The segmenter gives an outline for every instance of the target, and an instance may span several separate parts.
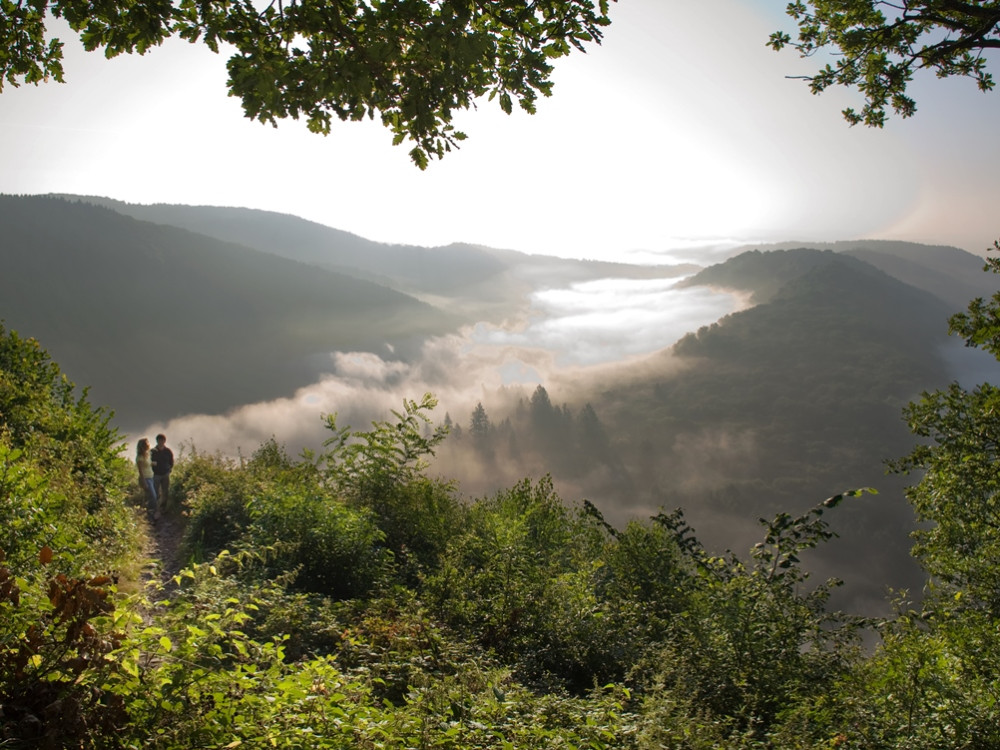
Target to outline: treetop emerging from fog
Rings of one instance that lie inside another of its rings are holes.
[[[994,79],[987,69],[986,51],[1000,48],[1000,3],[996,0],[902,0],[895,2],[880,0],[797,0],[788,4],[787,12],[798,24],[798,35],[795,41],[784,30],[771,34],[770,44],[776,51],[790,45],[808,57],[826,48],[835,55],[835,62],[826,64],[813,76],[807,78],[813,93],[820,93],[832,85],[856,86],[866,99],[860,112],[848,107],[843,113],[849,123],[881,127],[887,116],[887,108],[906,118],[916,111],[915,101],[907,94],[907,86],[918,69],[931,69],[939,77],[963,76],[974,79],[982,91],[994,89]]]
[[[110,0],[98,3],[80,0],[0,0],[0,85],[63,79],[61,41],[45,38],[46,13],[65,19],[89,51],[102,49],[108,57],[135,52],[142,54],[172,36],[205,43],[215,52],[227,46],[230,94],[241,98],[246,117],[275,125],[278,118],[305,118],[311,131],[328,134],[334,117],[347,121],[378,117],[394,135],[394,143],[412,140],[411,159],[423,169],[431,156],[441,157],[466,136],[452,127],[453,112],[473,106],[476,99],[486,96],[510,114],[514,103],[532,113],[538,96],[551,94],[551,61],[601,39],[610,0],[539,0],[530,3],[514,0],[299,0],[280,2],[181,0]]]

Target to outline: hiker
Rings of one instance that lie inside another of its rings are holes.
[[[158,499],[158,504],[161,509],[165,509],[169,498],[169,490],[170,476],[174,463],[174,457],[172,451],[166,445],[166,437],[162,434],[158,434],[155,439],[157,445],[151,449],[153,480]]]
[[[138,441],[136,459],[136,464],[139,474],[139,483],[144,491],[149,512],[158,515],[157,506],[157,497],[151,456],[148,438],[143,438]]]

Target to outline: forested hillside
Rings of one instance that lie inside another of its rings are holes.
[[[523,297],[539,285],[560,284],[609,276],[658,277],[667,272],[662,268],[537,256],[459,243],[437,248],[374,242],[352,234],[286,214],[242,208],[156,204],[140,205],[97,197],[65,195],[66,200],[94,203],[140,220],[183,228],[205,236],[365,279],[423,298],[428,298],[474,323],[480,320],[500,320],[519,311]],[[697,266],[671,268],[670,275],[679,275]]]
[[[44,341],[75,379],[91,384],[95,403],[114,404],[119,425],[137,430],[151,420],[191,412],[218,413],[243,403],[285,395],[319,376],[329,352],[340,349],[405,354],[406,348],[428,335],[451,331],[460,320],[388,287],[167,226],[138,221],[105,208],[53,198],[0,196],[0,259],[5,267],[0,279],[0,315],[11,329]]]
[[[716,550],[749,546],[759,518],[781,510],[802,511],[819,497],[853,487],[872,486],[880,492],[835,525],[842,538],[837,547],[810,556],[808,564],[814,570],[846,579],[843,595],[856,607],[884,607],[886,587],[919,589],[919,572],[910,559],[908,535],[914,524],[902,491],[914,479],[887,474],[886,461],[907,454],[914,442],[902,418],[904,406],[926,389],[944,387],[957,375],[943,354],[959,345],[947,334],[948,303],[853,257],[829,251],[805,250],[745,253],[693,276],[683,283],[720,286],[752,293],[758,304],[684,337],[669,351],[564,394],[555,389],[523,395],[520,406],[512,410],[504,399],[481,404],[492,425],[488,441],[465,430],[442,449],[443,471],[482,491],[484,476],[507,482],[519,472],[534,476],[545,466],[565,493],[591,498],[616,525],[665,509],[683,507],[703,540]],[[476,426],[476,416],[450,415],[461,427]]]
[[[914,586],[913,570],[906,570],[907,548],[902,532],[911,528],[902,498],[900,478],[886,477],[884,461],[907,453],[912,443],[901,417],[903,406],[925,389],[944,386],[952,378],[938,349],[948,344],[946,323],[950,310],[940,301],[851,258],[827,253],[768,295],[768,301],[682,339],[672,353],[690,365],[677,379],[652,378],[613,398],[626,419],[635,419],[642,406],[661,430],[636,436],[641,447],[662,444],[665,433],[679,450],[664,454],[645,482],[655,481],[669,507],[705,505],[724,516],[769,514],[779,509],[803,509],[815,496],[857,486],[879,487],[880,495],[841,530],[845,539],[839,553],[826,561],[840,575],[861,586]],[[705,434],[715,437],[718,455],[707,453],[693,467],[683,445],[704,439]],[[787,258],[798,268],[797,252]]]
[[[971,298],[992,296],[996,286],[995,279],[983,272],[983,258],[955,247],[886,240],[853,240],[828,243],[776,243],[757,248],[766,251],[808,249],[828,250],[860,259],[884,271],[895,278],[937,296],[951,306],[954,313],[964,309]]]
[[[166,205],[138,205],[87,196],[62,196],[69,200],[78,200],[106,206],[119,213],[144,221],[187,229],[198,234],[358,277],[399,288],[432,293],[443,293],[464,287],[472,287],[501,275],[507,266],[481,249],[466,245],[435,249],[377,243],[352,234],[292,216],[242,208]]]

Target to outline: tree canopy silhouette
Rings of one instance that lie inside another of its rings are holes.
[[[986,51],[1000,48],[1000,3],[995,0],[920,0],[897,3],[880,0],[797,0],[788,4],[787,12],[798,24],[798,36],[794,39],[788,32],[776,31],[771,35],[770,44],[776,51],[790,45],[809,57],[827,49],[836,55],[835,64],[827,63],[815,75],[807,77],[812,93],[820,93],[833,85],[855,87],[864,95],[865,103],[860,112],[848,107],[843,113],[849,123],[881,127],[887,116],[887,108],[906,118],[916,112],[916,102],[907,93],[907,87],[916,71],[929,68],[940,78],[959,76],[972,78],[982,91],[994,89],[994,79],[987,69]]]
[[[538,95],[550,96],[552,61],[601,38],[611,0],[548,0],[526,3],[515,0],[406,0],[398,2],[367,2],[363,0],[293,0],[289,2],[128,0],[93,3],[82,0],[35,0],[0,4],[0,85],[64,80],[62,41],[45,37],[51,17],[64,19],[89,51],[102,50],[107,57],[136,52],[142,55],[172,36],[203,42],[214,51],[227,50],[230,94],[241,98],[246,116],[273,125],[281,118],[306,119],[310,130],[328,135],[333,118],[355,121],[379,116],[398,144],[409,138],[414,144],[409,156],[422,169],[466,137],[452,126],[453,112],[471,107],[484,95],[510,114],[514,103],[533,113]]]

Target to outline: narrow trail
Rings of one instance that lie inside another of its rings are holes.
[[[145,586],[160,585],[164,593],[169,593],[175,586],[173,578],[182,568],[180,549],[184,526],[183,519],[174,513],[167,513],[158,521],[150,521],[147,547],[145,551],[147,560],[143,575]]]

